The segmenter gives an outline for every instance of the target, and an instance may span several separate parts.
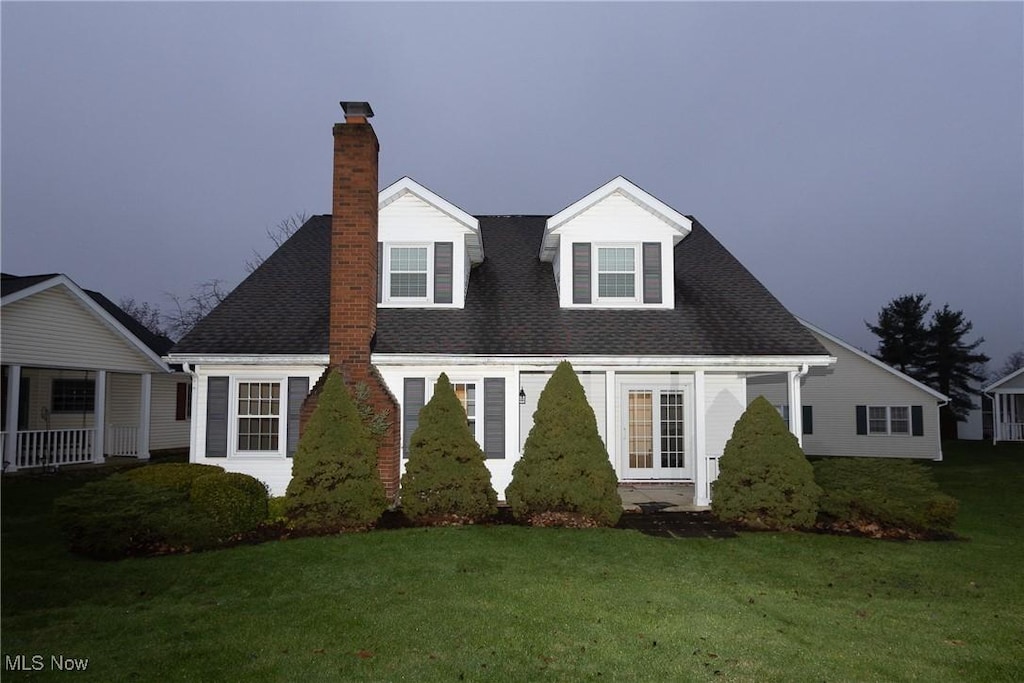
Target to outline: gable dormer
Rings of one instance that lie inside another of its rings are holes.
[[[539,258],[552,263],[561,308],[674,308],[674,247],[690,232],[692,224],[690,220],[620,175],[547,220]]]
[[[404,177],[379,193],[378,272],[378,307],[430,307],[463,308],[471,267],[482,262],[484,255],[478,220],[408,177]]]

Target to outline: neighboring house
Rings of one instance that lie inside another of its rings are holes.
[[[836,361],[834,366],[810,368],[803,380],[801,403],[803,447],[806,454],[820,456],[855,456],[913,458],[942,460],[942,452],[939,425],[939,408],[949,401],[947,397],[810,323],[801,321]],[[762,394],[786,417],[793,410],[786,396],[784,377],[767,375],[747,379],[748,401]]]
[[[993,433],[993,443],[1004,441],[1017,442],[1024,441],[1024,368],[1021,368],[984,388],[983,392],[992,397]]]
[[[388,493],[395,496],[410,436],[440,372],[447,372],[466,408],[468,421],[485,453],[495,489],[503,496],[531,425],[539,394],[559,361],[569,359],[583,383],[614,467],[621,481],[694,483],[695,503],[708,505],[719,459],[736,420],[747,406],[748,380],[770,373],[784,377],[790,404],[801,405],[801,377],[812,369],[830,367],[836,360],[697,220],[676,211],[621,176],[551,216],[472,216],[407,177],[380,191],[377,185],[377,142],[366,103],[345,103],[346,123],[335,125],[333,215],[312,217],[167,355],[194,376],[191,460],[255,475],[281,495],[291,477],[291,461],[301,426],[316,404],[318,383],[328,365],[341,367],[350,386],[364,384],[373,408],[390,411],[393,424],[379,451],[379,468]],[[801,435],[801,412],[789,415],[790,430]]]
[[[190,380],[186,375],[174,371],[162,357],[174,342],[150,332],[102,294],[82,289],[64,274],[22,276],[2,275],[0,358],[2,362],[2,459],[5,473],[19,469],[103,461],[105,455],[147,458],[153,450],[184,449],[189,443]]]

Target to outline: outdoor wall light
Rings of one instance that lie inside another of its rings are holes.
[[[526,394],[523,388],[520,388],[519,395],[519,404],[521,405],[525,405],[526,401]]]

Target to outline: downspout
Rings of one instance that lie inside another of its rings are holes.
[[[938,458],[934,461],[942,463],[944,456],[942,449],[941,418],[941,408],[944,407],[950,403],[950,401],[946,400],[937,402],[937,423],[938,427],[937,438],[937,442],[939,450],[938,453]]]

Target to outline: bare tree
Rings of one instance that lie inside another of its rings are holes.
[[[266,227],[266,235],[274,245],[275,249],[279,247],[301,227],[308,219],[308,214],[304,211],[298,211],[277,223],[274,227]],[[245,268],[247,273],[252,273],[262,264],[266,257],[258,251],[253,250],[252,257],[245,261]]]
[[[169,336],[164,314],[157,306],[148,302],[137,301],[131,297],[126,297],[119,300],[120,308],[151,332],[160,336]]]
[[[166,315],[169,336],[176,340],[184,336],[225,298],[228,293],[224,288],[224,282],[219,279],[212,279],[197,284],[189,295],[183,299],[174,293],[166,293],[174,305],[172,312]]]
[[[997,377],[991,379],[998,379],[1005,377],[1019,369],[1024,367],[1024,346],[1022,348],[1010,354],[1007,358],[1004,364],[1000,370]]]

